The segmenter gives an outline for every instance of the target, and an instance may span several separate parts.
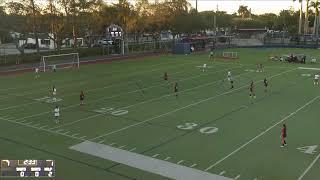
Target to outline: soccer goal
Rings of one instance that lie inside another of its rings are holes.
[[[80,64],[79,58],[79,54],[77,53],[71,53],[67,54],[62,54],[54,55],[42,56],[42,57],[40,61],[40,66],[43,70],[45,72],[48,70],[52,70],[55,68],[57,69],[70,68],[74,67],[79,68]]]
[[[232,59],[237,59],[238,57],[238,52],[223,52],[222,56],[223,58]]]

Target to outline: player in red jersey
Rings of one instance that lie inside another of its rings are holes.
[[[168,79],[168,75],[166,71],[164,74],[164,80],[167,81]]]
[[[285,140],[287,136],[287,133],[286,126],[287,125],[283,124],[283,127],[281,131],[281,143],[282,143],[281,147],[283,147],[287,145],[286,140]]]
[[[256,98],[254,91],[254,85],[253,80],[250,85],[250,97],[253,98],[251,97]]]
[[[179,83],[175,82],[174,89],[175,96],[178,97],[178,84]]]
[[[84,98],[85,96],[83,91],[81,91],[80,96],[80,105],[83,105],[84,103]]]

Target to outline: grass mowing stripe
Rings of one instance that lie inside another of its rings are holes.
[[[138,105],[150,102],[167,97],[175,95],[175,93],[170,93],[156,98],[154,98],[144,101],[134,104],[123,107],[120,107],[120,109],[125,109],[133,107],[137,105]],[[179,94],[183,93],[196,89],[207,86],[212,85],[216,83],[221,82],[223,80],[227,80],[225,79],[220,79],[209,83],[207,83],[197,86],[187,89],[184,90],[179,92]],[[244,75],[249,73],[251,72],[245,72],[247,73],[242,73],[235,76],[233,77],[238,77],[242,75]],[[220,72],[219,70],[218,72]]]
[[[149,100],[144,101],[133,104],[127,106],[121,107],[116,108],[118,109],[125,109],[129,108],[146,103],[162,99],[163,98],[175,95],[175,93],[171,93],[158,97],[149,99]],[[92,118],[104,115],[106,115],[102,113],[102,114],[93,115],[88,117],[84,118],[74,121],[70,122],[60,126],[58,127],[62,127],[74,124],[78,122],[80,122],[88,119],[92,119]],[[203,87],[214,84],[221,81],[221,80],[225,80],[224,79],[220,79],[220,80],[215,81],[201,85],[181,91],[178,93],[182,93],[190,91],[198,88]],[[250,73],[251,72],[247,72],[235,76],[233,77],[238,77],[242,75]],[[53,129],[57,127],[54,127],[50,129]],[[217,71],[217,72],[221,72],[222,71]],[[223,71],[225,70],[221,70]]]
[[[317,157],[316,155],[316,157],[313,161],[307,168],[300,176],[298,179],[298,180],[302,180],[304,177],[310,170],[314,165],[320,158],[320,152]]]
[[[105,89],[113,87],[127,84],[131,84],[135,82],[127,82],[125,83],[121,83],[119,84],[106,86],[92,89],[87,90],[86,92],[90,92],[98,90]],[[26,104],[17,105],[1,109],[0,110],[6,110],[15,108],[32,104],[41,103],[41,101],[34,101],[36,102],[24,103]],[[67,97],[74,95],[76,95],[79,93],[69,93],[68,95],[60,96],[59,96],[60,98]],[[157,85],[149,87],[140,89],[133,92],[133,93],[138,92],[142,91],[140,90],[150,89],[148,88],[157,87],[155,86]],[[110,99],[122,95],[121,93],[117,96],[117,95],[102,99],[103,100]],[[179,71],[171,74],[177,74],[185,71]],[[22,96],[29,95],[27,94],[23,94],[19,95],[14,95],[17,96]],[[83,83],[76,83],[79,84],[85,84]],[[70,86],[74,86],[72,85],[67,85]],[[29,94],[33,94],[34,93],[29,93]]]
[[[91,140],[93,140],[113,134],[117,133],[136,126],[158,118],[166,116],[187,108],[195,106],[202,103],[216,98],[233,92],[244,88],[248,86],[249,85],[245,85],[238,88],[234,89],[228,91],[211,97],[203,99],[194,103],[181,107],[165,113],[152,117],[138,123],[132,124],[111,132],[92,138]],[[268,77],[268,79],[270,79],[295,70],[296,70],[296,68],[285,71],[272,76]],[[259,81],[256,82],[262,82],[263,80],[263,79]]]
[[[69,82],[69,81],[74,82],[74,79],[68,80],[62,79],[64,80],[55,80],[51,82],[40,82],[35,85],[44,84],[48,84],[64,82],[64,83]],[[150,65],[146,68],[150,69],[150,67],[162,66],[163,65],[171,64],[171,62],[167,62],[169,63],[162,63]],[[23,88],[25,87],[9,87],[11,88],[1,89],[0,88],[0,92],[2,91],[13,90]],[[142,74],[146,72],[144,71],[138,71],[137,73],[136,68],[135,68],[133,73],[129,75],[137,74],[138,72],[139,74],[142,73]],[[124,71],[126,72],[119,71],[117,72],[111,72],[113,73],[123,73],[127,75],[128,75],[128,70]],[[110,72],[109,70],[107,73],[101,73],[95,75],[100,75],[109,74]],[[86,79],[88,77],[87,74],[82,75],[86,78],[83,79]],[[33,87],[35,87],[34,85]]]
[[[7,96],[0,98],[0,100],[5,99],[11,98],[12,95],[13,96],[18,96],[18,97],[22,96],[29,95],[37,93],[39,93],[39,90],[41,91],[48,90],[48,88],[41,88],[43,89],[37,89],[37,92],[28,93],[18,94],[7,94],[11,96]],[[128,82],[124,83],[119,83],[115,85],[110,85],[93,89],[88,90],[85,92],[90,92],[92,91],[104,89],[111,88],[111,87],[135,83],[133,82]],[[86,82],[81,82],[79,83],[78,81],[73,84],[68,83],[68,84],[64,86],[60,86],[59,89],[61,88],[62,89],[61,87],[65,87],[74,86],[74,84],[78,85],[82,85],[88,83]],[[62,97],[66,97],[77,94],[78,93],[71,93],[67,96],[60,96]],[[178,66],[182,66],[188,64],[190,63],[185,63],[184,64],[175,66],[172,68],[176,68]],[[37,102],[33,102],[31,103],[27,103],[20,106],[22,106],[30,104],[38,103]],[[178,71],[180,72],[171,73],[174,74],[178,74],[185,71]],[[152,72],[156,70],[151,70],[153,71],[146,71],[142,73],[148,72]],[[29,90],[31,91],[26,91],[29,92],[34,90]],[[191,63],[189,64],[193,64],[195,62]],[[93,80],[87,79],[91,81]],[[168,68],[166,69],[171,69],[169,68]]]
[[[265,130],[256,136],[254,137],[250,140],[239,147],[226,156],[216,162],[204,170],[207,171],[211,169],[219,164],[231,156],[238,152],[245,147],[251,143],[265,134],[278,125],[294,115],[307,106],[311,104],[319,98],[320,98],[320,96],[318,96],[312,99],[302,106],[282,119]]]
[[[173,111],[168,112],[164,114],[151,118],[148,119],[139,123],[133,124],[122,128],[118,130],[92,138],[92,140],[100,138],[105,136],[110,135],[110,133],[114,134],[115,133],[129,128],[144,123],[153,119],[155,119],[172,113],[188,107],[193,106],[200,103],[210,100],[218,96],[220,96],[232,92],[237,89],[234,89],[234,90],[223,93],[219,95],[214,96],[206,99],[204,99],[195,103],[190,104],[181,108],[179,108]],[[59,133],[58,132],[46,129],[43,129],[36,127],[23,123],[16,121],[18,120],[12,121],[14,120],[8,120],[0,117],[1,120],[24,126],[35,129],[45,131],[51,133],[68,137],[74,139],[83,141],[84,139],[75,136]],[[269,78],[275,77],[288,72],[295,70],[296,69],[292,69],[272,76]],[[243,86],[242,87],[238,88],[239,90],[240,89],[247,86]],[[116,143],[112,143],[109,145],[113,145]],[[261,79],[260,81],[262,81]],[[49,112],[51,112],[50,110]]]
[[[130,92],[116,94],[116,95],[105,98],[98,98],[98,99],[87,102],[87,104],[94,102],[96,102],[104,100],[111,99],[117,97],[119,97],[125,94],[129,94],[139,92],[142,90],[135,90],[133,91],[128,91]],[[22,117],[23,118],[14,119],[17,121],[39,116],[53,112],[51,111],[47,111],[45,112],[44,112],[28,116]],[[154,87],[161,86],[166,83],[160,83],[157,85],[150,86],[146,88],[143,88],[143,90],[149,89]],[[79,104],[75,104],[73,105],[71,105],[60,109],[67,109],[79,106]],[[180,81],[190,79],[192,79],[192,77],[188,77],[188,78],[181,79]],[[213,72],[212,74],[214,74]]]

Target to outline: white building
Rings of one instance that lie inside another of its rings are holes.
[[[53,34],[49,33],[50,34],[39,34],[38,40],[39,46],[39,48],[44,49],[55,49],[56,45],[55,47],[54,37]],[[19,47],[23,46],[23,45],[27,46],[31,44],[32,45],[36,45],[36,41],[35,37],[30,37],[26,39],[20,39],[19,42]],[[74,43],[74,40],[71,38],[64,38],[66,39],[62,40],[62,48],[64,48],[73,47]],[[84,40],[83,38],[77,38],[78,47],[82,47],[85,45]]]

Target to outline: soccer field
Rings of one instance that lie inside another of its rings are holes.
[[[55,179],[60,180],[159,180],[172,178],[201,180],[208,179],[269,180],[317,180],[320,176],[320,132],[319,128],[320,86],[313,85],[313,75],[320,72],[320,64],[291,64],[267,61],[270,54],[303,53],[312,56],[320,57],[320,50],[304,49],[229,49],[239,53],[239,60],[225,60],[219,59],[212,63],[208,58],[208,54],[178,55],[167,55],[81,66],[79,70],[66,69],[53,72],[41,73],[40,78],[36,79],[34,73],[26,73],[21,75],[0,77],[1,86],[0,93],[0,159],[53,159],[56,163]],[[287,147],[281,148],[280,133],[284,122],[288,130]],[[53,110],[56,104],[60,106],[60,123],[54,123]],[[256,99],[249,98],[249,85],[252,80],[255,84]],[[51,102],[51,92],[53,84],[57,89],[57,102]],[[228,70],[232,72],[235,87],[231,89],[227,77]],[[85,96],[85,105],[80,106],[79,95],[83,89]],[[257,63],[264,63],[264,72],[256,72]],[[262,82],[265,77],[269,80],[269,86],[266,93]],[[179,91],[177,98],[173,91],[175,82],[178,82]],[[162,80],[164,72],[168,73],[169,81]],[[200,68],[205,62],[208,67],[204,73]]]

